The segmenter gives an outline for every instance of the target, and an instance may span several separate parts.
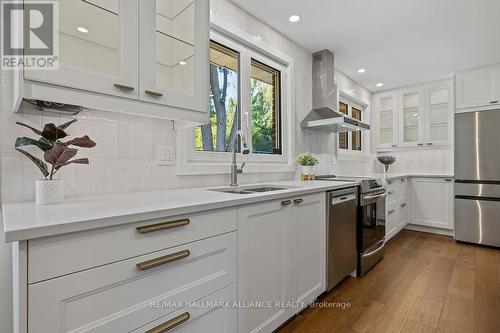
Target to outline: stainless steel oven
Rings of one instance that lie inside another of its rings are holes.
[[[358,229],[358,260],[357,275],[362,276],[377,262],[382,259],[385,253],[385,207],[386,191],[383,187],[365,193],[361,193],[360,198]]]

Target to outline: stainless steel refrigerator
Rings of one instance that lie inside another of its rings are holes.
[[[455,236],[457,240],[474,243],[500,247],[500,109],[484,111],[456,114],[455,119]]]

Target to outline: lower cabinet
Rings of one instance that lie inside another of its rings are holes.
[[[386,242],[399,233],[409,222],[409,178],[405,177],[405,178],[389,180],[387,183],[386,217]]]
[[[249,306],[238,309],[238,333],[251,332],[272,332],[309,303],[318,297],[325,289],[325,236],[326,224],[325,194],[321,193],[240,207],[238,211],[238,296],[240,304]]]
[[[237,296],[237,286],[234,284],[226,288],[196,302],[193,307],[183,308],[134,331],[131,333],[142,333],[159,332],[192,333],[205,333],[209,332],[226,333],[233,333],[237,332],[237,308],[230,306],[219,306],[216,304],[226,304],[231,305],[236,302]]]
[[[145,325],[155,327],[172,319],[180,320],[185,319],[183,325],[194,329],[181,330],[177,332],[202,332],[201,324],[189,323],[192,321],[214,326],[218,318],[229,316],[229,312],[214,314],[201,319],[204,315],[199,308],[191,314],[190,310],[181,310],[187,303],[202,299],[236,283],[237,279],[237,232],[225,234],[132,258],[95,268],[28,285],[28,332],[143,332]],[[221,322],[213,332],[234,332],[234,326],[221,331]],[[223,294],[229,298],[231,294]]]
[[[453,183],[451,178],[412,178],[411,211],[411,223],[416,225],[435,228],[448,229],[453,229]]]

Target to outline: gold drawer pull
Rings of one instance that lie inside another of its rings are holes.
[[[163,95],[164,94],[159,92],[148,90],[145,91],[145,92],[150,95],[156,97],[162,97]]]
[[[175,253],[152,259],[139,263],[136,265],[138,269],[142,271],[179,260],[187,257],[191,254],[189,250],[184,250]]]
[[[282,201],[281,204],[285,206],[287,206],[293,203],[292,202],[291,200],[284,200],[286,201]]]
[[[135,88],[131,86],[121,84],[117,83],[115,83],[114,86],[119,89],[124,90],[132,91],[136,89]]]
[[[147,331],[145,332],[148,333],[161,333],[166,332],[169,330],[182,324],[190,319],[190,314],[187,312],[184,313],[174,318]]]
[[[295,199],[294,202],[295,204],[299,204],[303,202],[305,200],[301,199]]]
[[[181,220],[180,220],[165,222],[149,225],[144,226],[140,226],[136,228],[137,232],[144,234],[158,231],[173,228],[182,226],[187,225],[190,223],[190,219],[183,219]]]

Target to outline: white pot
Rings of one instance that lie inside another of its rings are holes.
[[[314,166],[301,166],[301,173],[305,175],[313,175],[314,173]]]
[[[63,201],[63,184],[62,180],[36,180],[36,205],[45,205],[59,203]]]

